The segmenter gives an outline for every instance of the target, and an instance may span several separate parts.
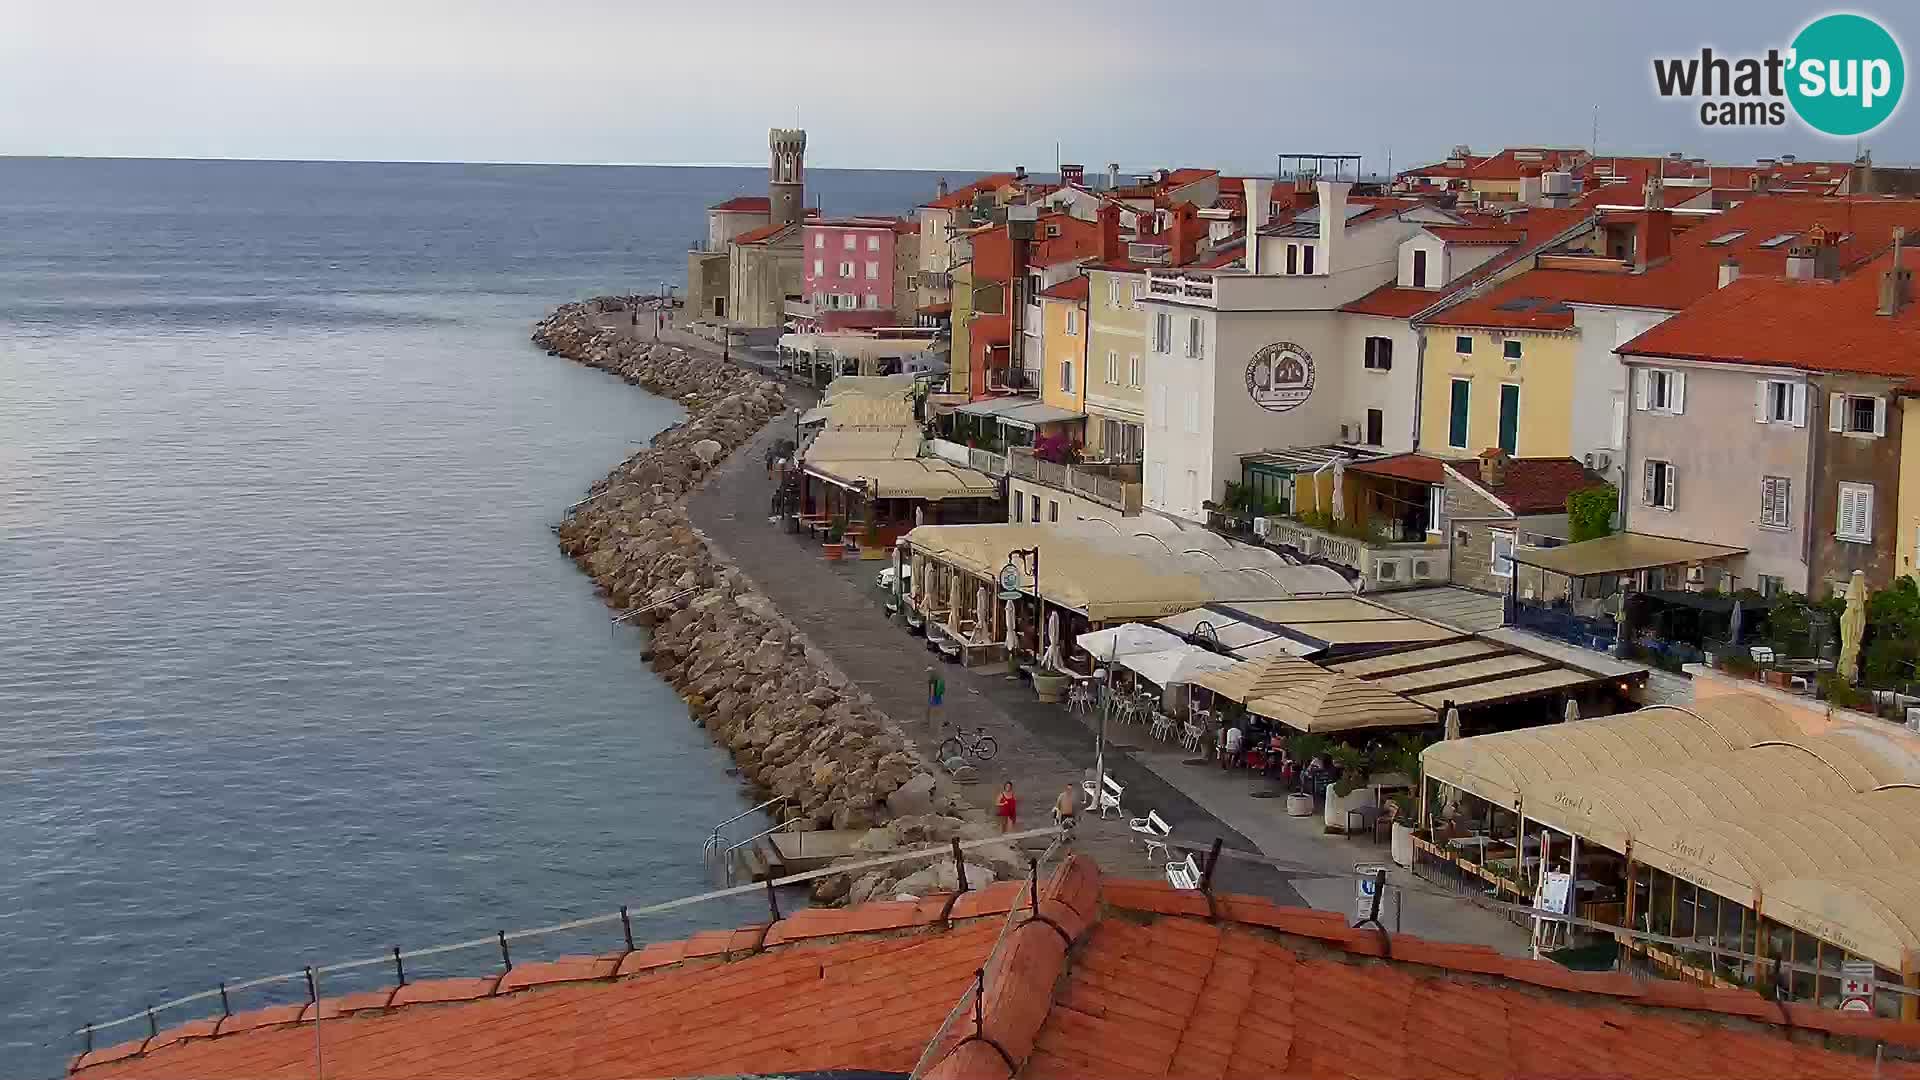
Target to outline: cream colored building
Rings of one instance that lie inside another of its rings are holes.
[[[1145,413],[1145,359],[1147,340],[1147,314],[1140,301],[1145,289],[1147,268],[1116,265],[1089,268],[1087,368],[1084,384],[1084,406],[1087,414],[1085,455],[1089,460],[1138,461],[1143,456]]]

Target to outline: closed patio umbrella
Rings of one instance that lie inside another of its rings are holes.
[[[1061,654],[1059,613],[1055,611],[1048,614],[1045,624],[1045,648],[1042,661],[1042,668],[1049,671],[1060,671],[1063,667],[1063,658]]]
[[[1848,683],[1857,682],[1859,657],[1866,623],[1866,589],[1863,571],[1855,570],[1851,575],[1845,596],[1845,606],[1841,621],[1841,648],[1837,666],[1838,675]]]
[[[987,588],[983,585],[977,589],[976,600],[976,618],[975,639],[981,641],[990,640],[990,630],[992,618],[992,602]]]
[[[1740,642],[1743,626],[1743,601],[1736,599],[1733,604],[1729,618],[1729,638],[1730,644],[1737,646]]]

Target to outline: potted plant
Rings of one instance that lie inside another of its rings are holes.
[[[886,559],[889,554],[888,548],[883,545],[881,530],[876,522],[868,522],[863,531],[863,541],[860,548],[859,558],[865,561],[870,561]]]
[[[1364,749],[1350,745],[1342,744],[1334,746],[1330,753],[1336,778],[1328,790],[1324,811],[1324,824],[1328,832],[1345,832],[1348,811],[1373,806],[1373,790],[1367,786],[1371,764]]]
[[[839,560],[845,552],[844,537],[847,519],[843,516],[833,518],[823,545],[823,553],[828,560]]]
[[[1401,792],[1391,798],[1392,826],[1390,853],[1393,863],[1403,867],[1411,867],[1413,860],[1413,839],[1417,824],[1417,805],[1413,792]]]
[[[1313,758],[1326,752],[1330,744],[1324,736],[1303,734],[1289,737],[1285,743],[1286,752],[1299,770],[1294,790],[1287,795],[1286,814],[1291,817],[1311,817],[1315,809],[1315,793],[1306,785],[1305,772],[1306,768]]]
[[[1032,683],[1039,701],[1047,703],[1057,703],[1064,700],[1064,695],[1072,677],[1066,674],[1040,667],[1036,667],[1032,674]]]

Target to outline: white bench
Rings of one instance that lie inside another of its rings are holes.
[[[1158,848],[1163,858],[1171,855],[1165,841],[1171,834],[1171,826],[1154,809],[1144,818],[1134,818],[1129,820],[1129,829],[1140,836],[1145,846],[1147,856],[1151,859]]]
[[[1090,809],[1097,807],[1098,816],[1103,817],[1109,809],[1119,812],[1124,788],[1110,773],[1106,773],[1103,778],[1104,790],[1096,801],[1095,781],[1090,779],[1083,781],[1082,788]]]
[[[1174,888],[1185,890],[1196,890],[1200,887],[1201,873],[1193,855],[1189,853],[1183,860],[1165,864],[1166,876]]]

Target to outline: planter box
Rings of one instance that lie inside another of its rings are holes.
[[[1392,833],[1390,854],[1393,862],[1400,867],[1411,867],[1414,853],[1414,828],[1396,820],[1392,826]]]
[[[880,547],[860,547],[858,557],[861,561],[877,561],[890,559],[892,549],[882,546]]]
[[[1065,691],[1070,680],[1068,676],[1055,674],[1044,674],[1036,671],[1031,678],[1039,701],[1049,703],[1057,703],[1063,700]]]
[[[823,556],[829,560],[840,560],[846,550],[844,544],[837,542],[829,542],[822,545]]]
[[[1308,794],[1290,793],[1286,800],[1286,814],[1291,817],[1305,817],[1312,816],[1314,812],[1314,798]]]
[[[1323,822],[1327,832],[1345,833],[1348,822],[1347,811],[1373,807],[1375,803],[1375,790],[1370,787],[1361,787],[1345,796],[1338,795],[1334,787],[1329,786],[1326,795]]]

